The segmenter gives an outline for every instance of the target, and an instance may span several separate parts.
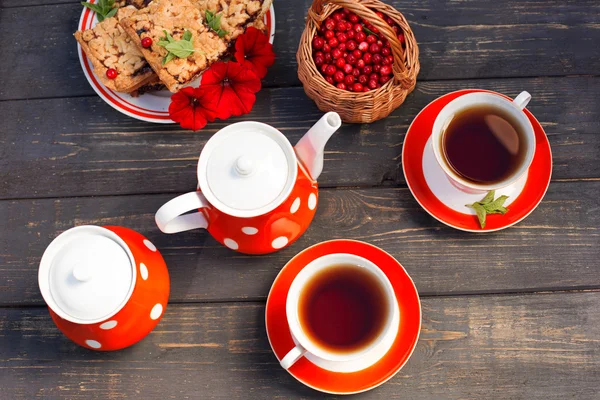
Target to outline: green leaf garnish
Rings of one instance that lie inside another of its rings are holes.
[[[114,4],[114,0],[98,0],[98,2],[93,4],[86,2],[80,2],[84,6],[95,12],[99,22],[102,22],[104,19],[112,17],[115,15],[118,9],[117,8],[113,8]]]
[[[503,206],[505,202],[508,198],[508,196],[503,195],[494,200],[495,195],[495,191],[492,190],[480,201],[466,206],[474,209],[477,215],[481,228],[485,228],[486,224],[486,216],[489,214],[506,214],[509,210]]]
[[[165,30],[163,30],[165,37],[161,38],[157,44],[165,48],[169,52],[162,61],[163,66],[175,58],[187,58],[196,51],[193,46],[192,38],[192,34],[190,31],[186,30],[182,36],[182,40],[177,41]]]
[[[221,14],[215,14],[209,10],[206,10],[206,21],[209,27],[221,38],[228,34],[228,32],[222,29],[221,28]]]
[[[363,30],[369,35],[375,35],[373,36],[377,37],[379,36],[365,26],[364,24],[363,26]]]

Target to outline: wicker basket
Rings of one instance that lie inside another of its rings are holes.
[[[305,29],[302,36],[297,54],[298,74],[307,95],[315,101],[320,110],[325,112],[337,111],[344,122],[357,123],[369,123],[386,117],[403,103],[407,95],[414,89],[420,66],[418,59],[418,47],[413,33],[403,15],[392,7],[377,0],[314,0],[309,11]],[[361,93],[351,92],[339,89],[327,82],[316,67],[313,57],[312,39],[323,21],[339,8],[345,8],[371,23],[390,43],[394,59],[393,68],[393,78],[379,89]],[[380,11],[395,21],[403,31],[405,38],[405,49],[400,42],[395,33],[387,23],[376,15],[373,10]]]

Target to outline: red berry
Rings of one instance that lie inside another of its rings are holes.
[[[141,43],[142,47],[147,48],[151,47],[152,43],[153,43],[152,38],[148,37],[144,37],[141,41]]]
[[[334,59],[336,59],[340,58],[343,54],[342,50],[341,50],[338,48],[332,50],[331,55],[332,55]]]
[[[335,21],[339,21],[343,19],[344,18],[344,14],[340,11],[339,12],[335,12],[332,16]]]
[[[371,75],[370,73],[369,80],[373,80],[377,82],[378,82],[380,77],[379,74],[375,73],[372,73]]]
[[[328,40],[334,37],[335,37],[335,35],[334,31],[328,30],[325,33],[325,38]]]
[[[324,44],[322,49],[324,53],[328,53],[331,52],[331,46],[327,43]]]
[[[383,57],[379,54],[375,54],[372,56],[372,60],[374,64],[381,64],[383,60]]]
[[[360,20],[360,18],[355,14],[350,14],[349,19],[350,22],[354,24],[357,24]]]
[[[391,77],[389,76],[382,76],[381,75],[380,82],[382,85],[386,83],[390,80],[391,80]]]
[[[348,51],[352,51],[356,50],[357,46],[357,43],[353,40],[348,40],[350,41],[346,42],[346,48]]]
[[[373,71],[372,66],[368,65],[364,67],[362,72],[366,75],[370,75]]]
[[[391,48],[391,45],[389,41],[387,40],[385,40],[384,43],[384,47],[389,48]]]
[[[348,16],[350,13],[350,11],[344,8],[343,7],[342,11],[345,16]]]
[[[364,59],[359,59],[356,64],[357,67],[361,69],[364,69],[366,64],[365,63]]]
[[[314,55],[314,57],[319,57],[317,56],[324,57],[324,53],[321,51],[317,51]]]
[[[376,44],[381,48],[383,47],[383,42],[381,40],[377,40]]]
[[[393,25],[395,26],[392,26],[392,28],[396,34],[398,34],[400,30],[400,29],[397,25]]]
[[[346,23],[342,21],[338,21],[335,28],[336,31],[343,32],[346,30]]]
[[[369,50],[372,54],[376,54],[380,52],[381,48],[375,43],[374,43],[370,45]]]
[[[380,72],[381,75],[391,75],[392,73],[392,67],[388,65],[385,65],[381,67]]]
[[[381,65],[390,65],[390,63],[388,59],[386,58],[388,57],[383,57],[382,62],[381,60]]]
[[[345,51],[347,48],[346,43],[341,43],[338,45],[338,49],[342,50],[340,51]]]
[[[335,84],[335,83],[332,77],[330,76],[326,76],[325,78],[327,82],[333,85]]]
[[[362,84],[366,84],[369,81],[368,76],[364,75],[360,75],[358,78],[358,82]]]
[[[405,43],[405,38],[403,33],[399,33],[401,34],[398,34],[398,39],[402,45],[403,44]]]
[[[343,83],[341,82],[337,84],[336,87],[341,90],[346,90],[346,85]]]
[[[368,87],[371,89],[376,89],[378,84],[378,81],[372,80],[371,79],[368,83]]]
[[[386,17],[385,20],[387,24],[388,22],[388,25],[392,26],[394,23],[393,19],[389,18],[391,17]]]
[[[316,49],[322,49],[325,43],[325,42],[321,37],[317,36],[313,38],[313,47]]]
[[[392,63],[393,65],[394,59],[392,55],[391,54],[390,56],[386,56],[386,58],[391,66]]]
[[[366,42],[364,41],[359,43],[358,48],[360,51],[365,52],[369,49],[369,44]]]
[[[345,33],[341,32],[337,34],[337,36],[338,40],[342,43],[345,43],[348,39],[347,35]]]
[[[333,65],[328,65],[326,70],[325,73],[330,76],[333,76],[336,72],[337,71],[335,66]]]
[[[344,79],[344,83],[347,85],[352,85],[355,81],[355,77],[352,75],[346,75]]]
[[[336,21],[335,21],[332,19],[327,19],[325,22],[325,28],[328,30],[334,30],[336,26]]]
[[[372,35],[369,35],[366,39],[367,43],[372,44],[376,43],[377,39],[376,36]]]
[[[386,18],[385,17],[385,16],[382,12],[378,11],[377,10],[376,15],[382,19]]]
[[[383,56],[387,56],[391,54],[391,52],[390,48],[386,47],[385,47],[381,49],[381,53]]]
[[[354,68],[352,72],[353,77],[358,78],[360,75],[361,74],[359,69],[358,68]]]
[[[327,43],[331,48],[335,48],[339,45],[339,41],[336,37],[329,39]]]
[[[345,76],[343,72],[338,70],[338,71],[335,72],[333,76],[334,80],[334,81],[339,82],[343,82],[345,78]]]
[[[363,55],[361,51],[357,49],[353,51],[353,55],[358,59],[360,59],[362,56]]]
[[[324,56],[315,56],[314,61],[316,66],[318,67],[324,64],[325,62]]]
[[[106,77],[109,79],[113,79],[117,78],[118,73],[117,73],[116,69],[112,68],[109,68],[106,72]]]
[[[353,74],[352,73],[354,69],[352,65],[350,64],[345,63],[345,65],[343,67],[343,72],[347,75]]]
[[[368,92],[371,90],[367,87],[364,87],[363,90],[363,92]]]
[[[356,32],[353,30],[348,30],[346,33],[346,34],[349,40],[350,39],[354,39]]]
[[[374,61],[372,61],[372,57],[373,57],[371,53],[366,53],[363,55],[363,59],[366,64],[370,64]]]
[[[369,28],[373,33],[378,34],[379,32],[378,28],[374,27],[375,26],[370,26]]]
[[[329,52],[327,53],[326,53],[324,57],[325,57],[325,62],[327,63],[331,63],[333,60],[332,54]]]
[[[357,63],[357,58],[352,54],[348,54],[346,58],[345,58],[347,63],[351,65],[355,65],[353,64]]]
[[[359,23],[356,23],[353,27],[352,29],[358,34],[358,33],[362,33],[364,34],[363,30],[363,26]],[[361,39],[364,40],[364,39],[365,38]]]
[[[328,64],[324,64],[320,66],[320,71],[324,74],[326,74],[327,69],[329,65]]]
[[[376,64],[373,66],[373,70],[375,73],[379,73],[381,68],[381,65],[380,64]]]
[[[363,90],[363,85],[360,83],[357,83],[353,84],[353,89],[355,92],[359,92]]]
[[[336,67],[340,68],[338,69],[343,69],[346,64],[346,62],[344,58],[338,58],[335,63]]]

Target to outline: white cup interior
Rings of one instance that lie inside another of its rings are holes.
[[[339,253],[324,256],[317,259],[308,264],[295,278],[288,293],[286,304],[287,319],[292,334],[301,346],[310,353],[324,360],[333,361],[351,361],[365,357],[375,350],[380,342],[394,330],[394,320],[397,324],[398,317],[394,318],[396,313],[399,313],[393,288],[383,271],[369,260],[352,254]],[[300,322],[298,309],[300,297],[307,283],[320,272],[339,264],[352,264],[365,269],[376,278],[384,292],[388,311],[384,327],[377,337],[372,340],[369,344],[355,351],[342,353],[328,351],[312,341],[305,332]]]
[[[449,178],[464,187],[478,191],[489,191],[503,188],[516,182],[529,168],[535,153],[535,134],[531,123],[523,111],[512,101],[493,93],[478,92],[463,95],[448,103],[437,116],[432,131],[432,138],[434,154],[440,166]],[[523,138],[525,142],[526,152],[521,165],[509,176],[501,181],[488,184],[479,184],[465,179],[456,173],[451,167],[445,156],[443,146],[443,134],[453,116],[467,109],[482,105],[488,105],[505,111],[510,114],[515,122],[519,124],[519,128],[524,134]]]

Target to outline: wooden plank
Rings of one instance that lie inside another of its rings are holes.
[[[227,124],[241,120],[256,120],[270,124],[279,129],[295,144],[321,113],[299,88],[263,90],[259,95],[253,112],[242,118],[211,124],[203,131],[195,133],[177,127],[144,123],[118,113],[97,97],[42,100],[0,102],[0,114],[10,116],[0,128],[0,198],[50,197],[150,193],[180,193],[194,189],[197,157],[210,135]],[[421,83],[402,106],[386,119],[369,125],[344,125],[327,144],[325,168],[319,182],[322,187],[392,185],[404,182],[401,164],[402,144],[406,130],[416,114],[427,104],[442,94],[463,88],[479,88],[496,90],[514,96],[526,88],[532,93],[533,99],[529,108],[543,124],[550,139],[554,155],[554,179],[600,178],[600,85],[600,78],[576,77],[572,78],[552,78],[449,81]]]
[[[305,387],[280,368],[269,346],[264,329],[264,305],[252,303],[234,304],[170,305],[158,327],[140,343],[124,351],[110,353],[90,352],[70,342],[57,331],[45,309],[0,309],[0,394],[2,398],[19,399],[43,398],[100,399],[141,398],[147,399],[186,398],[264,399],[281,398],[324,398],[321,394]],[[367,399],[465,399],[596,399],[600,386],[600,292],[501,296],[439,297],[422,299],[423,323],[420,340],[412,357],[401,371],[386,384],[360,397]]]
[[[593,44],[600,41],[600,4],[596,1],[563,2],[556,0],[542,3],[536,0],[499,2],[491,0],[472,2],[405,1],[396,0],[389,2],[405,12],[420,44],[422,69],[419,78],[423,80],[582,74],[597,74],[600,61],[600,48]],[[4,55],[0,61],[0,99],[14,99],[76,96],[94,94],[81,71],[72,34],[75,30],[82,8],[77,2],[29,7],[6,8],[0,15],[0,35],[3,39],[0,49]],[[310,0],[298,1],[276,1],[277,29],[275,48],[278,58],[266,81],[267,86],[299,85],[296,73],[295,55]],[[36,29],[22,29],[31,20],[37,21]],[[8,5],[19,4],[14,0],[9,0]]]
[[[600,242],[600,217],[597,200],[600,196],[600,180],[585,182],[558,182],[551,185],[544,201],[525,221],[510,229],[492,234],[469,234],[454,230],[436,221],[420,208],[407,189],[321,190],[318,212],[309,230],[291,247],[273,254],[259,257],[235,253],[218,244],[207,232],[199,230],[175,235],[165,235],[159,232],[154,222],[154,213],[171,195],[157,195],[0,201],[0,223],[6,233],[0,237],[0,305],[43,305],[37,285],[37,271],[43,250],[57,234],[73,226],[87,224],[127,226],[144,234],[160,249],[169,267],[172,283],[171,301],[179,302],[256,299],[264,299],[274,278],[285,263],[301,250],[320,241],[338,238],[363,240],[379,246],[393,255],[402,263],[414,279],[420,292],[427,295],[527,291],[578,288],[600,288],[600,265],[598,261]]]

